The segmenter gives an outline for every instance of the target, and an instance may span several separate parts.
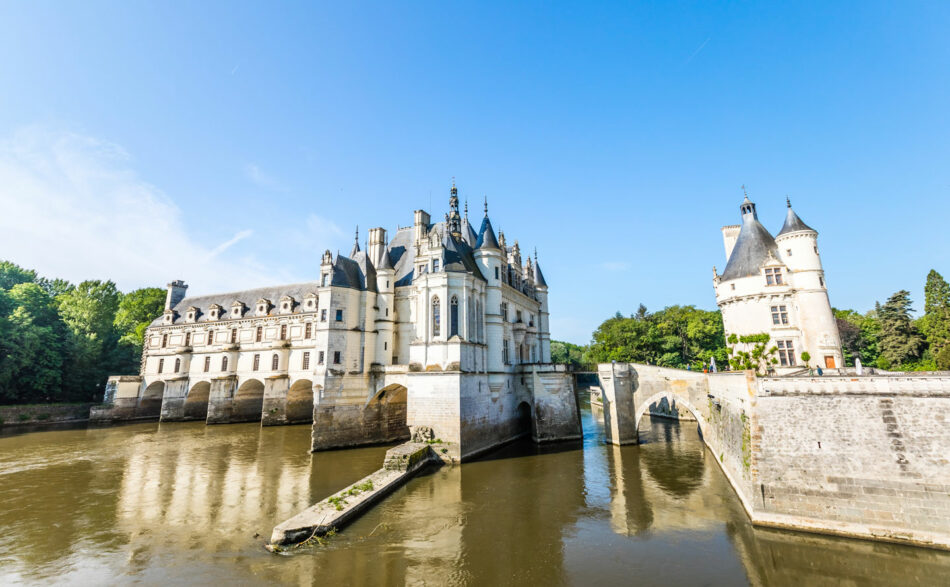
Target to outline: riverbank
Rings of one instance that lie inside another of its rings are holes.
[[[82,422],[89,420],[90,409],[97,404],[90,402],[84,403],[29,404],[0,406],[0,426],[32,425],[46,423]]]

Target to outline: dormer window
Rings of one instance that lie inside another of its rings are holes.
[[[165,324],[171,324],[174,322],[175,314],[174,310],[165,310],[163,320]]]
[[[765,268],[765,274],[767,285],[781,285],[785,282],[783,282],[782,272],[781,268]]]
[[[216,304],[214,304],[209,307],[209,312],[208,312],[210,320],[219,320],[221,317],[222,307]]]
[[[318,303],[318,299],[317,295],[313,293],[309,293],[305,298],[304,305],[305,311],[309,312],[313,312],[317,311]]]
[[[186,321],[194,323],[197,319],[199,312],[198,308],[194,307],[189,307],[186,313]]]
[[[271,305],[270,301],[263,298],[257,301],[256,306],[257,315],[262,316],[266,316],[269,312]]]
[[[292,312],[295,304],[294,298],[290,296],[283,296],[280,300],[280,312],[283,314],[287,314]]]
[[[239,318],[243,316],[245,309],[244,302],[236,301],[232,304],[231,315],[232,318]]]

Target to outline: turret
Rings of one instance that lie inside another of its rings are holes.
[[[175,280],[167,285],[167,292],[165,306],[165,311],[170,310],[176,306],[179,302],[185,298],[187,288],[189,287],[181,280]]]
[[[534,271],[533,278],[535,285],[536,295],[540,305],[537,328],[540,351],[540,362],[545,363],[551,363],[550,340],[549,313],[548,298],[548,288],[538,261],[537,249],[534,250],[535,260],[533,268]]]

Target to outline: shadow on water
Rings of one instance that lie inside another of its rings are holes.
[[[73,427],[0,437],[0,583],[217,583],[514,585],[662,584],[785,585],[822,584],[950,584],[950,553],[875,543],[752,528],[730,486],[690,423],[644,418],[640,445],[619,447],[603,444],[602,414],[583,403],[584,436],[581,442],[540,445],[523,438],[467,465],[425,470],[321,547],[302,549],[289,556],[273,556],[261,547],[274,524],[379,468],[386,446],[309,454],[309,426],[261,428],[257,423],[207,427],[201,423],[141,423],[103,428]]]

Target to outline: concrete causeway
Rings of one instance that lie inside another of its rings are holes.
[[[324,535],[335,529],[339,529],[362,514],[428,464],[442,461],[427,443],[407,442],[387,451],[383,467],[355,483],[323,500],[276,526],[273,530],[270,542],[270,546],[285,546],[303,542],[314,536]]]

